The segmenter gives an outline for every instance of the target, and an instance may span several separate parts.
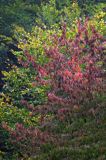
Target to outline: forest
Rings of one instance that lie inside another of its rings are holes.
[[[104,0],[0,0],[0,160],[106,160],[106,1]]]

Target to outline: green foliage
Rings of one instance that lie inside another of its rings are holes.
[[[63,6],[59,11],[56,7],[56,1],[54,0],[50,0],[49,3],[45,4],[45,5],[43,4],[41,5],[40,10],[42,12],[38,12],[37,16],[39,17],[37,18],[36,19],[36,23],[40,26],[42,26],[42,24],[46,25],[48,27],[57,23],[58,25],[60,22],[60,25],[62,21],[68,22],[66,23],[69,24],[69,25],[73,23],[73,21],[74,21],[80,17],[80,8],[77,3],[70,3],[69,1],[67,5],[63,5]],[[59,4],[61,4],[60,2]]]
[[[55,0],[50,0],[49,3],[48,3],[45,5],[42,4],[39,9],[40,9],[40,10],[37,15],[39,17],[36,19],[36,23],[37,21],[38,25],[41,25],[43,23],[48,26],[50,27],[52,25],[57,22],[59,22],[58,18],[60,17],[58,16],[59,14],[58,10],[56,9]]]
[[[9,36],[11,35],[13,29],[13,25],[16,24],[20,26],[22,26],[26,28],[26,29],[30,29],[31,27],[34,23],[34,17],[36,14],[36,9],[37,11],[36,5],[31,5],[30,3],[26,2],[25,2],[22,0],[14,0],[16,1],[11,2],[13,1],[8,1],[8,3],[5,3],[7,4],[1,2],[0,9],[1,20],[0,27],[0,33]]]
[[[77,3],[73,3],[71,4],[67,7],[65,7],[61,10],[61,14],[64,16],[62,17],[63,21],[64,21],[68,24],[69,24],[70,27],[73,23],[74,22],[78,19],[80,18],[81,10]]]
[[[4,123],[2,122],[6,122],[13,128],[15,128],[15,124],[18,123],[23,123],[26,127],[31,126],[35,126],[39,123],[38,122],[39,117],[34,116],[33,118],[30,116],[28,115],[30,114],[28,110],[26,109],[28,108],[22,108],[20,109],[13,105],[11,98],[11,97],[8,96],[3,94],[0,94],[0,148],[4,151],[2,156],[5,157],[5,151],[12,152],[10,151],[14,149],[13,148],[9,141],[9,136],[8,132],[3,129],[1,125],[2,124]],[[5,159],[7,160],[8,157]],[[7,155],[8,156],[8,152]],[[11,157],[10,158],[11,160]]]
[[[11,65],[12,62],[10,58],[9,60],[9,55],[7,53],[9,50],[9,45],[13,43],[13,41],[11,37],[7,37],[2,35],[0,35],[0,39],[1,37],[0,42],[0,70],[2,71],[3,70],[7,70],[5,69],[9,70],[8,69]]]
[[[61,29],[58,28],[58,25],[54,25],[56,26],[52,26],[51,29],[47,29],[43,30],[42,28],[37,26],[32,28],[32,32],[26,32],[24,29],[24,28],[16,26],[14,33],[14,37],[17,39],[19,43],[18,42],[18,47],[24,51],[26,50],[30,52],[29,53],[35,57],[36,60],[37,58],[37,62],[42,64],[46,62],[47,60],[44,55],[44,48],[45,44],[47,46],[52,46],[52,43],[51,36],[57,33],[58,31],[58,35],[61,35]],[[14,52],[14,53],[18,58],[23,57],[24,57],[24,52]]]
[[[36,116],[32,118],[32,117],[29,116],[29,112],[27,108],[23,107],[25,108],[18,108],[18,107],[13,105],[11,98],[11,97],[8,96],[8,97],[2,93],[0,96],[0,118],[1,116],[0,121],[1,124],[3,121],[8,123],[9,125],[10,126],[14,128],[15,124],[18,123],[22,123],[26,125],[24,126],[31,126],[35,125],[36,126],[38,122],[38,117],[36,117]]]
[[[36,76],[36,72],[32,67],[30,68],[19,68],[15,67],[9,72],[3,72],[3,73],[5,77],[6,84],[4,86],[4,93],[8,96],[10,97],[13,102],[13,104],[18,106],[21,107],[22,107],[20,103],[21,99],[25,99],[29,101],[30,104],[34,104],[35,105],[44,103],[46,100],[45,90],[49,89],[45,86],[46,87],[38,86],[40,87],[36,87],[35,80]]]

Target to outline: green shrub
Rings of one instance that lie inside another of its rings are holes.
[[[30,104],[32,104],[36,105],[44,103],[46,100],[46,98],[45,91],[49,88],[41,86],[37,87],[36,88],[35,77],[36,79],[36,74],[35,70],[31,67],[32,68],[19,68],[15,67],[9,72],[3,72],[5,79],[4,77],[6,83],[3,88],[5,94],[10,97],[11,100],[13,104],[17,106],[22,108],[20,100],[21,101],[23,99],[29,101]]]

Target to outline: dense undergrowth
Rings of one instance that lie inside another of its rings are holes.
[[[88,1],[84,4],[75,2],[70,4],[70,1],[58,1],[52,0],[48,3],[44,2],[37,8],[38,13],[35,22],[36,26],[33,26],[30,31],[21,26],[17,23],[14,27],[12,38],[17,40],[19,50],[10,52],[18,59],[18,64],[17,66],[12,63],[10,71],[2,70],[4,85],[2,91],[0,94],[0,158],[4,160],[83,160],[106,160],[106,138],[105,134],[106,130],[106,93],[105,95],[106,82],[105,78],[106,72],[105,64],[106,44],[105,38],[106,30],[105,19],[106,21],[105,3],[88,3]],[[11,5],[6,8],[11,7]],[[34,5],[32,9],[34,10]]]

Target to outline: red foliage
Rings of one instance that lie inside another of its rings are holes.
[[[71,107],[77,104],[82,104],[87,101],[94,98],[95,94],[101,92],[103,88],[102,85],[102,77],[101,77],[103,70],[102,66],[98,65],[99,62],[103,62],[103,52],[104,48],[102,46],[103,40],[104,40],[102,36],[91,26],[91,33],[88,33],[87,21],[86,21],[83,26],[79,20],[78,25],[78,32],[75,38],[76,39],[71,40],[66,38],[66,25],[63,26],[63,33],[61,37],[59,38],[56,37],[54,41],[55,45],[51,47],[48,49],[45,48],[46,56],[50,59],[49,63],[44,66],[45,69],[50,79],[49,83],[51,87],[51,91],[48,95],[48,99],[51,104],[56,104],[65,106],[67,105]],[[63,46],[66,50],[63,54],[61,51]]]
[[[45,131],[41,131],[40,129],[32,127],[26,128],[25,128],[23,124],[17,123],[16,122],[15,129],[11,129],[8,125],[7,123],[3,122],[2,125],[2,127],[10,133],[10,139],[11,143],[15,146],[18,151],[23,154],[31,155],[31,156],[35,154],[36,154],[37,150],[38,152],[40,147],[41,146],[46,143],[51,142],[52,142],[52,138],[51,140],[49,133]]]
[[[79,109],[80,105],[81,105],[95,99],[95,95],[101,93],[103,90],[103,66],[98,64],[104,61],[104,57],[103,55],[104,51],[103,44],[104,40],[102,36],[91,26],[91,33],[88,32],[87,21],[82,25],[80,21],[78,23],[78,32],[74,39],[66,39],[66,25],[63,25],[62,29],[63,31],[61,37],[54,36],[53,46],[48,49],[45,46],[45,55],[49,58],[49,62],[43,66],[36,63],[34,58],[27,52],[25,53],[27,60],[23,66],[26,64],[32,64],[37,73],[37,76],[35,81],[36,85],[46,85],[50,86],[50,90],[47,94],[48,98],[48,105],[35,107],[30,105],[26,101],[22,100],[21,103],[29,108],[32,112],[41,114],[40,122],[42,125],[42,121],[44,121],[45,117],[48,112],[52,112],[54,115],[54,117],[58,117],[60,120],[64,120],[66,115],[68,115],[70,111],[74,108]],[[24,126],[20,124],[16,124],[16,131],[10,131],[7,126],[11,136],[11,140],[17,143],[24,140],[28,142],[27,144],[31,147],[38,145],[39,146],[44,142],[48,142],[50,138],[47,132],[43,132],[36,128],[37,129],[28,128],[27,130]],[[4,128],[6,128],[5,126],[4,124]],[[64,54],[63,52],[64,49]]]

